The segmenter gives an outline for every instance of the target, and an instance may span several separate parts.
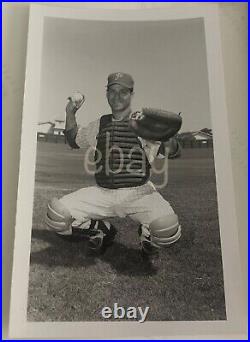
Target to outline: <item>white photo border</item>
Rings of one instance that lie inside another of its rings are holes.
[[[242,281],[235,204],[227,111],[225,99],[224,79],[218,8],[216,4],[209,4],[201,3],[195,4],[173,3],[169,9],[111,10],[61,8],[42,5],[31,5],[30,12],[23,114],[17,206],[11,295],[10,320],[10,338],[33,338],[90,339],[94,338],[107,339],[121,338],[126,339],[157,339],[187,339],[238,338],[243,336],[246,323],[243,310]],[[153,322],[147,322],[140,324],[133,322],[27,322],[27,307],[32,220],[34,193],[37,137],[36,128],[39,111],[42,45],[43,39],[43,25],[45,17],[81,20],[131,21],[150,21],[204,18],[209,82],[210,108],[214,139],[214,152],[221,241],[227,321]]]

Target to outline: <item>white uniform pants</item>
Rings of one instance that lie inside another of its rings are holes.
[[[116,189],[108,189],[97,186],[92,186],[80,189],[70,194],[63,196],[60,200],[69,210],[73,218],[80,223],[81,222],[85,222],[91,219],[106,219],[114,217],[124,217],[128,216],[136,222],[141,224],[148,225],[154,220],[163,216],[174,213],[173,209],[170,205],[155,188],[153,184],[150,181],[143,185],[136,187]]]

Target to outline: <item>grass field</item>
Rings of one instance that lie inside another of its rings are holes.
[[[94,179],[83,174],[83,152],[79,150],[73,151],[63,144],[38,143],[35,192],[30,267],[28,309],[28,321],[93,321],[102,320],[101,309],[105,306],[113,307],[115,302],[125,307],[132,306],[150,307],[147,319],[175,321],[186,320],[226,320],[224,296],[223,280],[214,167],[212,149],[184,149],[182,158],[170,161],[168,186],[159,192],[170,202],[178,215],[182,226],[183,235],[180,241],[171,247],[161,252],[160,257],[152,263],[144,263],[140,257],[136,224],[128,219],[116,219],[112,221],[118,229],[115,243],[100,257],[88,255],[84,242],[74,243],[66,242],[47,230],[44,221],[47,201],[52,197],[58,197],[94,183]]]

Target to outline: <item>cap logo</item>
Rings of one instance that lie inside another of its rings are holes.
[[[116,81],[123,76],[123,74],[119,72],[115,74],[115,76],[114,80]]]

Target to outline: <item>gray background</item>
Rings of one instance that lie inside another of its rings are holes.
[[[134,111],[144,107],[163,108],[177,113],[182,112],[183,118],[182,131],[193,130],[199,130],[205,127],[211,128],[208,81],[204,25],[202,19],[140,22],[115,22],[76,20],[60,18],[46,18],[44,23],[39,120],[44,122],[53,119],[65,119],[65,106],[66,98],[75,90],[79,90],[86,96],[86,102],[77,115],[78,123],[83,125],[98,118],[102,114],[110,112],[105,93],[108,75],[113,72],[121,71],[130,73],[135,80],[134,95],[132,105]]]
[[[9,302],[14,235],[15,217],[18,178],[23,96],[25,73],[25,62],[27,38],[29,3],[5,3],[3,6],[3,139],[3,196],[4,200],[3,207],[3,282],[3,338],[7,337],[7,331],[9,308]],[[226,97],[229,116],[229,122],[235,191],[238,226],[245,295],[247,290],[247,213],[247,4],[241,3],[224,3],[219,5],[223,47],[225,79],[226,83]],[[166,3],[136,3],[124,4],[112,3],[96,4],[80,3],[76,4],[56,3],[57,6],[79,7],[114,8],[160,8],[170,6]]]

